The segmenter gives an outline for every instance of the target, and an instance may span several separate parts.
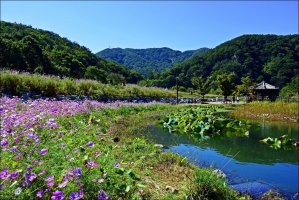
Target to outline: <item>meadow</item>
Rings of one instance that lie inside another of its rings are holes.
[[[152,143],[138,134],[146,129],[146,124],[154,121],[162,114],[177,107],[163,104],[138,104],[117,102],[109,104],[105,104],[94,101],[86,100],[81,102],[44,100],[30,100],[25,102],[16,97],[12,98],[2,97],[0,101],[1,132],[0,199],[74,199],[180,199],[184,198],[195,199],[200,196],[208,198],[214,196],[224,199],[237,199],[237,194],[225,184],[225,180],[215,177],[211,170],[198,168],[190,164],[180,156],[162,151]]]

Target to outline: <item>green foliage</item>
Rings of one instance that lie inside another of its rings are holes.
[[[237,192],[236,192],[230,188],[224,179],[221,179],[216,176],[211,169],[209,169],[201,168],[196,171],[195,179],[195,183],[190,194],[187,199],[190,200],[207,200],[211,199],[216,200],[235,200],[239,199],[238,196]]]
[[[246,122],[237,120],[230,119],[218,113],[222,108],[211,106],[204,106],[202,107],[190,108],[186,108],[172,113],[164,118],[161,123],[163,123],[163,127],[168,128],[170,132],[177,132],[190,134],[198,138],[203,140],[208,139],[213,136],[219,134],[233,135],[240,136],[248,136],[249,132],[248,132],[250,124]]]
[[[236,74],[232,72],[233,73],[226,74],[228,73],[222,74],[217,76],[217,80],[218,86],[221,90],[223,95],[226,96],[231,95],[233,91],[234,87],[233,79],[234,80],[236,76]]]
[[[273,35],[243,35],[219,45],[213,49],[200,56],[195,56],[190,59],[183,62],[164,72],[155,78],[154,85],[157,86],[166,87],[166,78],[170,76],[177,76],[184,77],[179,84],[187,88],[192,87],[191,79],[195,76],[211,77],[215,80],[218,74],[234,72],[236,75],[234,82],[238,86],[241,82],[241,78],[247,76],[254,82],[261,82],[263,80],[281,88],[291,81],[292,77],[296,76],[296,69],[298,68],[299,56],[299,40],[298,33],[294,35],[281,36]],[[217,86],[213,85],[212,89],[216,90]],[[175,86],[172,82],[168,87]]]
[[[294,146],[298,146],[298,142],[295,141],[295,140],[288,138],[288,136],[286,135],[284,135],[279,138],[274,138],[268,137],[264,139],[260,140],[261,142],[266,144],[273,148],[278,149],[282,147],[287,148],[287,147],[291,147],[292,145]]]
[[[33,73],[47,74],[63,76],[75,78],[82,78],[84,77],[100,81],[104,83],[107,82],[107,76],[112,73],[125,77],[126,82],[135,83],[142,79],[142,76],[136,72],[130,70],[119,64],[112,62],[108,62],[98,57],[88,49],[75,43],[52,32],[46,31],[39,29],[35,29],[30,26],[26,26],[21,24],[12,23],[1,21],[0,46],[0,61],[1,65],[0,68],[22,71]],[[90,66],[94,66],[91,69]]]
[[[88,68],[87,66],[84,76],[84,78],[88,79],[95,80],[99,81],[103,83],[106,83],[107,79],[107,74],[104,70],[97,68],[99,67],[93,66],[89,66]]]
[[[198,56],[203,54],[209,50],[208,48],[201,48],[197,50],[183,51],[185,52],[176,51],[169,48],[158,48],[138,49],[134,49],[128,48],[124,49],[118,48],[114,48],[110,49],[106,49],[99,52],[95,54],[104,59],[111,60],[126,66],[130,69],[134,70],[146,76],[151,79],[153,79],[154,73],[161,72],[165,71],[165,70],[170,68],[174,65],[182,62],[194,56]]]
[[[198,92],[202,97],[204,100],[204,96],[208,93],[210,89],[211,79],[209,78],[205,78],[201,76],[197,77],[193,77],[191,80],[192,83],[198,91]]]
[[[299,94],[299,77],[298,75],[294,77],[293,76],[291,83],[287,84],[286,86],[281,89],[280,94],[281,96],[286,98],[287,97],[297,96],[298,98]]]
[[[251,78],[248,76],[244,76],[246,77],[242,77],[241,80],[241,84],[236,86],[236,90],[235,94],[238,96],[242,95],[246,95],[250,94],[251,90],[251,88],[253,85]]]

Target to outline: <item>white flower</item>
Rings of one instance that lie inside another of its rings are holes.
[[[16,188],[14,192],[15,196],[21,195],[20,194],[22,191],[22,189],[23,188],[20,187]]]

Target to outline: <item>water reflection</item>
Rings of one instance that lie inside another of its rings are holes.
[[[168,147],[167,151],[176,152],[186,157],[192,162],[198,165],[210,166],[211,165],[222,169],[232,177],[232,183],[238,183],[246,181],[253,181],[260,180],[283,190],[290,192],[298,192],[298,158],[299,148],[279,149],[274,149],[258,141],[266,137],[279,137],[286,133],[291,138],[298,140],[298,124],[274,123],[261,123],[250,128],[249,133],[249,137],[223,136],[218,136],[206,141],[200,142],[188,135],[182,134],[171,133],[161,127],[152,127],[147,137],[153,139],[156,143],[160,143]]]

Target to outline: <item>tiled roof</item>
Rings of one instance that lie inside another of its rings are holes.
[[[257,84],[254,88],[256,90],[258,90],[271,89],[269,90],[274,89],[279,89],[279,88],[269,84],[264,81],[260,82],[262,83]]]

